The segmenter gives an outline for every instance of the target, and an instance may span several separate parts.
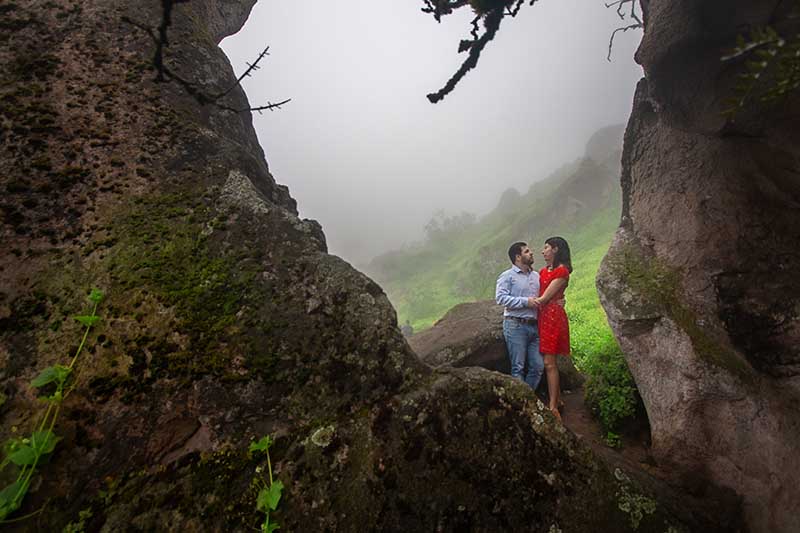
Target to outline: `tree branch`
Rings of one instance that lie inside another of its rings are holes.
[[[122,21],[140,29],[149,35],[155,44],[155,50],[153,58],[153,65],[156,71],[155,82],[163,82],[174,81],[179,85],[202,106],[211,105],[227,111],[238,113],[249,111],[261,112],[265,110],[274,110],[291,101],[290,98],[277,103],[267,102],[265,106],[252,107],[237,109],[222,103],[221,100],[242,83],[244,78],[250,76],[253,71],[259,69],[259,62],[268,55],[269,45],[264,49],[252,64],[247,63],[248,67],[229,88],[220,93],[214,94],[209,94],[202,90],[198,84],[184,78],[167,66],[164,61],[164,50],[169,44],[167,31],[172,21],[172,10],[175,4],[187,2],[191,0],[161,0],[162,6],[162,20],[158,27],[158,34],[149,26],[133,20],[128,17],[123,17]]]
[[[610,8],[616,6],[616,12],[620,19],[624,21],[628,16],[636,22],[624,27],[620,27],[614,30],[611,35],[608,48],[607,61],[611,62],[611,54],[615,35],[619,32],[625,32],[632,29],[644,28],[644,24],[642,20],[636,12],[636,0],[617,0],[609,3],[605,3],[605,8]],[[630,4],[630,12],[626,14],[623,10],[627,4]]]

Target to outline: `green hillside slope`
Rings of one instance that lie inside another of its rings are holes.
[[[593,138],[586,151],[592,155],[564,166],[546,179],[535,183],[524,196],[511,190],[503,194],[496,209],[475,223],[436,232],[423,244],[379,256],[369,264],[368,273],[382,285],[396,309],[400,323],[410,322],[416,332],[430,327],[453,306],[464,302],[494,298],[495,282],[498,274],[510,266],[506,253],[510,244],[519,240],[528,242],[536,255],[535,269],[543,268],[544,262],[539,253],[546,237],[561,235],[571,244],[574,270],[566,294],[566,309],[570,319],[572,351],[576,366],[590,375],[586,396],[599,412],[606,427],[611,430],[633,413],[636,403],[634,386],[600,304],[595,285],[596,272],[618,226],[621,209],[621,194],[619,186],[619,144],[605,147]],[[610,132],[611,136],[621,134],[621,129]]]

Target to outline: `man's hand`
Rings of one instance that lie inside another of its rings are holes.
[[[539,300],[541,299],[533,297],[528,297],[527,302],[527,306],[533,308],[538,308],[540,304]]]

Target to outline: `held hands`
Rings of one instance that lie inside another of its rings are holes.
[[[529,297],[528,300],[528,307],[535,308],[539,308],[542,304],[543,306],[542,298],[540,297]]]
[[[548,302],[541,297],[528,297],[528,301],[527,306],[533,308],[540,308]],[[563,308],[566,302],[564,298],[554,300],[553,301],[554,304],[559,306]]]

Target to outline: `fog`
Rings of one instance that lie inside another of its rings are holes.
[[[288,186],[302,217],[320,220],[331,252],[360,265],[373,256],[423,238],[423,227],[438,208],[451,215],[466,211],[482,215],[492,209],[505,189],[513,187],[524,193],[533,182],[582,155],[589,136],[601,126],[626,122],[641,69],[632,59],[641,32],[617,33],[611,63],[606,60],[609,35],[624,22],[600,0],[542,0],[523,7],[516,18],[506,17],[495,39],[487,45],[477,65],[445,100],[433,106],[425,96],[443,86],[467,56],[456,53],[460,39],[469,39],[471,13],[468,8],[437,23],[432,16],[421,12],[422,0],[259,0],[242,30],[221,44],[239,75],[267,44],[271,54],[260,63],[261,68],[243,83],[252,106],[292,98],[281,110],[254,115],[254,124],[274,179]]]

